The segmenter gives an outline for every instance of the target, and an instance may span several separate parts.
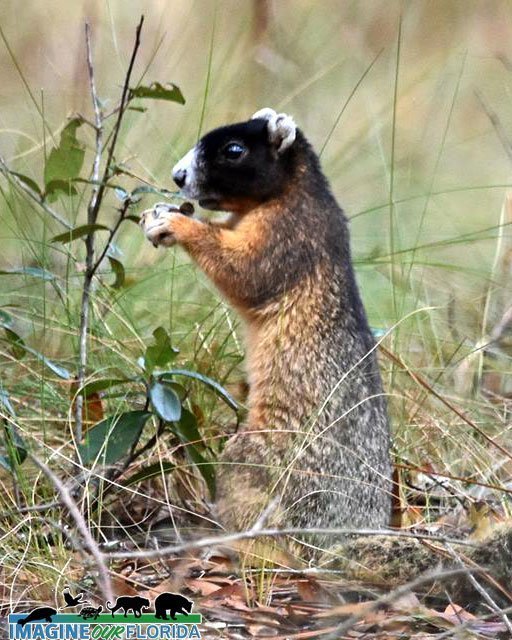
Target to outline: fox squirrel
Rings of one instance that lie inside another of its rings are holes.
[[[193,219],[188,208],[157,207],[142,214],[141,227],[154,246],[180,244],[237,310],[245,322],[249,400],[249,416],[240,430],[228,440],[218,465],[216,504],[220,523],[230,531],[249,529],[265,513],[267,525],[304,529],[327,528],[386,528],[390,519],[392,490],[388,417],[372,337],[358,291],[351,262],[347,222],[321,170],[318,157],[291,117],[263,108],[248,121],[216,129],[202,138],[173,169],[173,177],[185,197],[198,200],[203,209],[230,211],[231,215],[223,224]],[[418,540],[390,537],[384,534],[340,541],[317,535],[286,542],[302,558],[311,558],[313,545],[329,550],[319,558],[343,568],[345,578],[379,578],[391,584],[409,579],[439,564],[453,568],[455,560],[447,549]],[[457,548],[455,554],[469,566],[483,566],[503,586],[512,581],[512,528],[505,525],[478,546]],[[458,578],[455,591],[475,591],[470,581]]]
[[[328,527],[383,527],[389,524],[391,504],[391,474],[389,424],[372,335],[359,294],[351,261],[347,220],[335,200],[312,147],[290,117],[264,108],[248,121],[221,127],[204,136],[173,169],[173,178],[185,197],[197,200],[203,208],[231,212],[228,221],[221,224],[197,220],[177,211],[158,208],[144,212],[141,223],[146,236],[154,245],[170,246],[178,242],[244,318],[246,329],[246,365],[249,385],[248,418],[240,430],[228,440],[218,465],[216,506],[221,524],[231,532],[251,527],[272,500],[266,524],[301,528]],[[314,544],[330,543],[317,535]]]

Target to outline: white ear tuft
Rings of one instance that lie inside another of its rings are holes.
[[[276,117],[277,115],[276,111],[270,108],[266,107],[261,109],[254,113],[251,119],[264,119],[269,120]]]
[[[270,141],[274,145],[278,154],[282,153],[292,145],[296,137],[296,125],[292,117],[283,113],[278,114],[276,111],[270,108],[263,108],[255,113],[251,119],[265,119],[268,123],[268,129]]]

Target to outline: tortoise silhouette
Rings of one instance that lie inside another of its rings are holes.
[[[90,607],[85,607],[80,610],[79,615],[81,617],[85,620],[91,618],[95,620],[97,619],[103,609],[103,608],[100,604],[100,606],[96,608],[89,606]]]
[[[25,624],[36,621],[43,620],[47,622],[52,622],[52,616],[56,615],[57,611],[53,608],[49,607],[39,607],[30,612],[27,617],[19,620],[16,622],[23,628]]]
[[[155,612],[155,618],[160,619],[167,620],[167,612],[169,609],[171,619],[176,621],[175,614],[178,613],[182,613],[186,615],[190,615],[194,602],[181,595],[168,592],[164,592],[157,597],[154,602]]]

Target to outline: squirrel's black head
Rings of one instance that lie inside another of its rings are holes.
[[[278,114],[271,109],[263,109],[255,114],[251,120],[218,128],[205,135],[173,168],[173,178],[185,197],[196,199],[203,208],[215,210],[243,210],[252,204],[256,204],[278,196],[289,182],[294,169],[297,144],[303,139],[292,118],[284,114]]]

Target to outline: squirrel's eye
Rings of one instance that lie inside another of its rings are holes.
[[[226,145],[223,150],[223,154],[226,159],[230,160],[234,160],[238,159],[243,155],[246,150],[244,146],[237,142],[233,142]]]

